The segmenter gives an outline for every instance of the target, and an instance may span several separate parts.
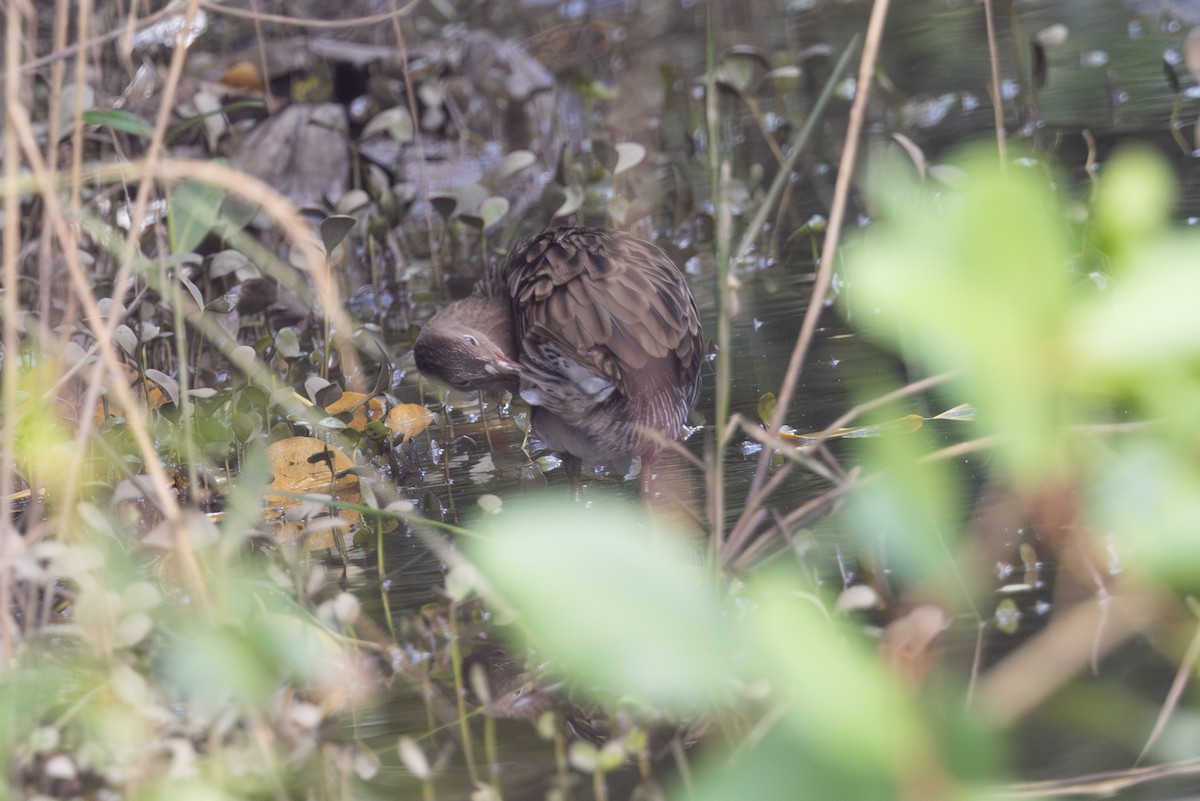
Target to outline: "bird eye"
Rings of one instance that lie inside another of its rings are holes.
[[[478,347],[478,342],[474,336],[467,334],[469,335],[463,335],[463,340],[469,345],[473,347]]]

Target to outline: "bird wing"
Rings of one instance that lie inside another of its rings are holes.
[[[683,275],[667,255],[656,246],[621,232],[594,229],[564,228],[538,235],[513,251],[503,272],[513,300],[513,317],[523,360],[537,359],[547,343],[564,356],[614,382],[622,393],[632,383],[647,387],[671,384],[694,387],[706,351],[697,311]],[[534,365],[560,374],[552,365]]]

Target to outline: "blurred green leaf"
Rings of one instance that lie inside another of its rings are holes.
[[[779,571],[756,577],[746,593],[753,610],[746,618],[753,636],[753,664],[767,677],[782,699],[789,700],[787,723],[813,752],[819,753],[827,764],[862,775],[887,776],[925,754],[929,745],[914,706],[878,658],[862,645],[856,634],[842,630],[837,621],[829,618],[817,600],[800,590],[790,577]]]
[[[953,594],[959,586],[955,579],[952,555],[957,551],[956,543],[962,531],[961,509],[965,507],[959,496],[959,489],[949,465],[940,461],[922,460],[922,456],[934,449],[927,431],[862,438],[860,445],[864,462],[880,472],[847,499],[846,514],[850,531],[866,554],[885,556],[888,566],[896,570],[904,581],[924,581],[927,591],[939,587]],[[895,411],[884,410],[885,417]]]
[[[221,205],[221,219],[224,224],[222,232],[224,236],[229,237],[246,226],[258,214],[258,207],[247,202],[237,196],[226,196]]]
[[[1092,298],[1080,306],[1072,325],[1072,351],[1081,361],[1081,367],[1102,374],[1136,377],[1136,381],[1152,380],[1155,375],[1184,359],[1200,359],[1200,317],[1196,307],[1200,292],[1200,271],[1196,268],[1200,255],[1200,236],[1190,231],[1161,237],[1156,242],[1142,244],[1122,265],[1120,275],[1109,293]]]
[[[165,651],[164,673],[184,693],[207,708],[231,702],[253,706],[268,702],[283,683],[300,683],[327,674],[336,662],[338,647],[327,632],[311,622],[301,610],[280,596],[267,591],[249,591],[263,577],[253,572],[239,576],[237,570],[229,570],[219,578],[223,584],[216,592],[224,597],[228,608],[227,623],[194,619],[179,619],[171,628],[179,634]]]
[[[131,112],[119,109],[92,109],[83,111],[83,120],[85,124],[108,127],[114,130],[134,135],[148,140],[153,135],[153,125],[144,118]]]
[[[851,799],[855,801],[892,801],[898,797],[896,786],[876,774],[844,769],[823,759],[808,748],[802,739],[786,725],[778,724],[759,737],[750,739],[730,757],[706,760],[700,764],[690,785],[673,788],[669,798],[680,801],[728,801],[732,799],[753,799],[757,801],[794,801],[798,799]]]
[[[458,198],[452,194],[444,192],[438,192],[429,194],[428,200],[443,220],[448,220],[458,206]]]
[[[549,659],[551,669],[577,680],[581,690],[605,697],[628,695],[664,708],[679,708],[724,697],[729,694],[734,638],[717,596],[714,581],[680,537],[685,536],[650,520],[642,510],[611,502],[588,509],[574,503],[544,502],[488,519],[486,537],[470,542],[468,552],[495,590],[520,615],[520,626],[540,658]]]
[[[186,627],[167,655],[165,666],[167,676],[183,692],[209,709],[231,702],[255,705],[266,702],[276,687],[276,673],[260,644],[236,628],[195,624]]]
[[[238,480],[225,497],[225,513],[221,526],[223,543],[243,542],[261,522],[263,515],[263,494],[271,479],[270,467],[262,439],[253,439],[246,444],[241,461]],[[262,420],[256,411],[235,414],[234,423],[243,418],[254,416],[261,431]]]
[[[991,152],[963,158],[961,191],[935,193],[883,168],[878,197],[885,220],[849,254],[845,300],[851,321],[868,328],[926,371],[958,370],[951,397],[974,405],[981,434],[997,436],[997,449],[1020,489],[1040,491],[1047,479],[1087,485],[1099,529],[1115,533],[1124,545],[1117,552],[1155,574],[1180,583],[1200,568],[1193,534],[1200,522],[1200,472],[1194,463],[1195,409],[1200,406],[1200,315],[1195,314],[1195,298],[1200,296],[1200,235],[1168,224],[1174,196],[1169,165],[1148,151],[1119,152],[1104,167],[1091,211],[1086,254],[1098,267],[1087,281],[1071,276],[1081,257],[1070,252],[1067,217],[1042,174],[1024,166],[1001,173]],[[907,454],[871,454],[889,473],[851,505],[858,529],[900,525],[915,549],[890,552],[913,564],[933,565],[916,521],[921,513],[940,520],[929,532],[957,530],[938,510],[941,490],[904,465],[917,463],[920,451]],[[1087,452],[1088,439],[1075,423],[1153,420],[1146,432]]]
[[[175,254],[192,253],[212,229],[217,220],[225,193],[220,187],[185,179],[174,187],[169,198],[168,211],[168,223],[171,252]]]
[[[403,106],[395,106],[379,113],[366,124],[362,133],[364,139],[384,134],[399,142],[411,142],[415,134],[415,127],[408,109]]]
[[[274,341],[275,348],[280,355],[287,359],[294,359],[299,358],[302,353],[297,330],[293,327],[283,327],[276,333]]]
[[[1124,439],[1117,444],[1111,459],[1098,472],[1090,488],[1089,504],[1101,529],[1112,533],[1120,544],[1117,558],[1130,560],[1140,568],[1192,592],[1200,588],[1200,473],[1190,447],[1145,437]],[[1122,571],[1123,560],[1107,566],[1112,571]]]
[[[1136,148],[1120,151],[1105,163],[1100,174],[1101,178],[1092,208],[1093,233],[1097,245],[1110,256],[1109,267],[1119,274],[1128,254],[1166,228],[1176,197],[1175,180],[1166,162],[1149,149]]]
[[[506,178],[535,163],[537,159],[536,155],[528,150],[517,150],[507,154],[502,160],[498,175],[502,178]]]
[[[1067,376],[1063,339],[1069,262],[1063,218],[1043,174],[1028,167],[1000,171],[993,151],[972,151],[960,162],[967,177],[961,192],[952,195],[915,185],[898,170],[885,168],[874,194],[883,208],[883,220],[847,257],[848,290],[843,293],[851,321],[872,331],[929,372],[960,371],[954,383],[955,397],[972,402],[978,410],[978,422],[987,434],[1002,434],[1001,452],[1020,480],[1032,483],[1058,469],[1063,458],[1057,432],[1072,419],[1071,408],[1062,402],[1063,383]]]

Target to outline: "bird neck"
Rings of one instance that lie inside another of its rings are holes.
[[[471,295],[449,305],[453,319],[469,324],[475,330],[500,346],[505,356],[515,362],[518,357],[516,350],[511,304],[507,296],[500,291],[494,292],[481,281]]]

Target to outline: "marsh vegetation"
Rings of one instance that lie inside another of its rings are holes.
[[[843,799],[1096,796],[1182,798],[1197,784],[1200,546],[1200,325],[1195,151],[1200,41],[1190,4],[986,2],[874,3],[276,2],[80,3],[11,1],[5,5],[0,428],[0,738],[9,795],[22,798]],[[563,224],[617,228],[656,243],[685,273],[713,347],[685,438],[668,443],[651,493],[612,471],[589,475],[577,500],[563,464],[530,433],[528,408],[511,392],[450,392],[419,375],[410,350],[423,324],[529,235]]]

